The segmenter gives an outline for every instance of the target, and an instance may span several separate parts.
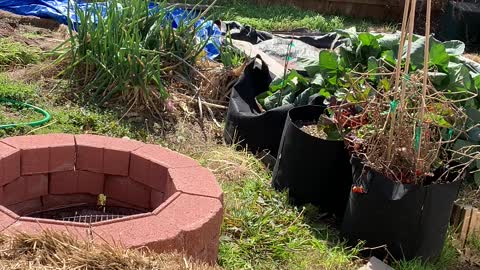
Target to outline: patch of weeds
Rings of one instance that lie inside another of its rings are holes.
[[[31,108],[25,107],[7,102],[0,102],[0,125],[31,122],[43,118],[43,116],[35,111],[35,110]]]
[[[42,35],[40,33],[34,32],[24,32],[26,33],[22,33],[21,36],[28,39],[37,39],[42,38]]]
[[[50,113],[52,118],[46,125],[40,128],[33,128],[28,126],[9,129],[0,129],[0,137],[9,136],[24,135],[28,133],[36,134],[57,133],[70,133],[74,134],[87,133],[99,134],[116,137],[122,137],[126,136],[133,139],[145,140],[147,135],[145,130],[120,120],[120,116],[114,112],[103,110],[93,106],[80,106],[76,104],[64,101],[60,106],[58,101],[59,97],[54,94],[49,95],[45,93],[39,95],[37,91],[41,91],[33,84],[27,84],[10,80],[4,74],[0,74],[0,98],[9,98],[28,102],[44,109]],[[26,114],[21,117],[27,117]],[[9,121],[12,119],[4,119]]]
[[[220,45],[219,51],[220,49],[220,61],[224,66],[226,69],[230,69],[235,68],[240,66],[245,62],[247,58],[245,54],[241,51],[237,49],[233,46],[233,42],[230,35],[228,35],[226,41],[226,43],[221,46]]]
[[[36,63],[41,59],[41,50],[26,45],[15,41],[9,38],[0,38],[0,69],[6,69],[11,67],[20,66],[24,66],[29,64]]]
[[[5,98],[12,99],[20,101],[27,101],[35,97],[36,93],[35,86],[16,81],[11,80],[4,74],[0,74],[0,98]]]
[[[471,234],[473,235],[469,238],[467,243],[470,248],[476,253],[480,255],[480,236],[475,234]]]
[[[455,266],[458,262],[459,255],[453,243],[454,239],[454,235],[453,232],[449,231],[446,239],[444,247],[440,256],[436,261],[429,263],[423,263],[418,259],[407,261],[399,261],[392,265],[393,268],[397,270],[445,270],[450,269]]]

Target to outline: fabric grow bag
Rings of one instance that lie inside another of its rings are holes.
[[[324,111],[325,107],[309,105],[295,108],[289,111],[285,126],[276,163],[274,167],[272,185],[279,190],[288,189],[289,198],[293,204],[299,205],[310,203],[318,206],[324,211],[336,214],[341,217],[344,211],[352,181],[351,170],[348,155],[343,141],[328,141],[310,135],[301,130],[296,122],[300,121],[307,122],[316,122]]]
[[[418,257],[424,261],[436,259],[441,253],[443,247],[453,205],[458,193],[461,182],[460,180],[446,183],[435,183],[423,186],[411,184],[402,184],[391,180],[376,171],[365,169],[359,159],[352,158],[352,166],[353,182],[364,187],[366,193],[355,193],[351,191],[345,212],[341,229],[343,236],[347,238],[350,244],[355,245],[358,240],[366,240],[366,247],[377,247],[385,245],[393,258],[398,260],[403,259],[410,260]],[[385,248],[372,250],[373,255],[380,258],[387,255]]]
[[[224,138],[227,144],[237,143],[253,152],[260,152],[266,149],[272,157],[276,157],[284,126],[288,111],[295,106],[288,104],[263,112],[260,109],[256,101],[256,96],[268,90],[269,86],[272,81],[272,77],[269,71],[267,64],[258,55],[247,64],[243,73],[233,87],[231,93],[224,132]],[[321,104],[324,100],[317,95],[314,95],[309,98],[309,104]]]

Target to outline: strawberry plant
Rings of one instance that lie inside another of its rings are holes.
[[[333,94],[339,99],[347,98],[352,99],[347,90],[355,83],[359,89],[363,89],[365,94],[363,98],[371,94],[370,90],[380,88],[388,90],[391,86],[385,77],[374,73],[385,72],[393,72],[398,60],[403,68],[405,68],[407,56],[407,43],[402,49],[402,57],[398,57],[400,34],[385,34],[357,33],[355,28],[336,31],[343,39],[344,43],[334,51],[328,50],[321,50],[318,59],[302,59],[300,62],[309,75],[305,78],[301,77],[302,83],[285,83],[289,85],[287,92],[293,94],[287,99],[270,103],[264,109],[269,109],[289,103],[296,105],[304,105],[310,95],[319,94],[329,99]],[[480,88],[480,65],[461,56],[466,46],[461,41],[451,41],[441,42],[430,36],[429,45],[428,77],[434,87],[453,100],[462,100],[461,106],[476,108],[480,107],[480,98],[470,98],[477,95]],[[409,58],[408,77],[417,72],[422,72],[424,65],[425,36],[412,35],[412,43]],[[262,101],[275,94],[278,89],[279,81],[274,81],[269,91],[259,96],[260,104],[264,105]],[[292,76],[288,75],[290,79],[300,79],[297,71],[292,71]],[[361,75],[366,73],[373,74],[366,77]]]

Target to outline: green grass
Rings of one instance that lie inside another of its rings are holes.
[[[355,26],[358,31],[367,31],[371,28],[382,29],[385,31],[393,31],[396,27],[391,23],[377,22],[366,20],[354,19],[341,16],[324,15],[314,11],[303,10],[289,5],[274,5],[262,6],[253,4],[246,0],[240,1],[220,1],[221,8],[214,8],[211,17],[217,19],[237,21],[246,25],[250,25],[259,30],[274,31],[283,31],[304,28],[314,31],[325,32],[330,32],[339,29]]]
[[[226,203],[227,212],[225,217],[220,252],[220,265],[228,269],[347,269],[351,267],[356,250],[348,250],[339,242],[335,235],[326,234],[326,228],[316,227],[306,222],[306,217],[299,210],[288,205],[286,195],[274,191],[265,180],[271,178],[266,174],[262,174],[261,178],[246,179],[240,183],[224,183],[223,188],[228,199]]]
[[[195,131],[194,124],[189,123],[183,129],[179,126],[175,134],[171,134],[171,138],[164,138],[152,128],[146,128],[144,124],[135,124],[121,119],[119,112],[101,110],[66,97],[63,91],[46,92],[37,86],[11,81],[0,74],[0,97],[16,97],[22,100],[26,100],[43,108],[51,113],[52,119],[49,125],[35,130],[27,127],[5,130],[0,130],[0,137],[29,134],[38,134],[63,132],[76,134],[85,133],[101,134],[117,137],[125,136],[146,142],[164,145],[193,157],[215,173],[223,188],[225,212],[221,235],[219,264],[226,269],[358,269],[358,248],[348,249],[338,236],[338,232],[318,220],[318,213],[314,207],[296,208],[288,205],[286,194],[277,192],[269,185],[271,177],[258,160],[248,153],[235,151],[233,147],[225,146],[209,140],[205,141],[198,131]],[[457,254],[451,245],[450,235],[442,256],[438,261],[431,264],[423,264],[418,261],[400,262],[394,265],[397,270],[430,269],[447,269],[455,263]]]
[[[404,270],[445,270],[452,269],[458,263],[459,255],[457,250],[453,244],[454,237],[453,232],[449,231],[447,237],[443,250],[439,259],[433,262],[429,263],[423,263],[419,260],[403,261],[399,261],[392,265],[393,269]]]
[[[480,255],[480,235],[476,234],[471,234],[473,235],[469,238],[467,243],[470,248],[476,253]]]
[[[37,97],[37,91],[36,86],[10,80],[5,74],[0,74],[0,98],[5,98],[12,99],[20,101],[28,101],[36,97]]]
[[[41,59],[41,51],[37,49],[15,41],[9,38],[4,38],[0,37],[0,70],[9,68],[17,66],[24,66],[29,64],[36,63]]]
[[[43,37],[41,33],[33,32],[26,32],[21,34],[24,38],[31,39],[38,39]]]

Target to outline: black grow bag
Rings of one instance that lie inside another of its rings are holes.
[[[292,203],[299,205],[310,203],[318,206],[324,211],[337,214],[341,217],[344,211],[352,181],[351,170],[348,155],[343,141],[328,141],[310,135],[301,130],[297,125],[297,121],[310,122],[316,122],[326,107],[309,105],[295,108],[290,110],[286,121],[278,157],[274,168],[272,184],[278,190],[288,189],[289,197]]]
[[[444,40],[460,40],[466,43],[467,46],[474,48],[480,47],[480,1],[476,0],[467,0],[459,1],[449,0],[446,10],[447,11],[442,14],[440,22],[439,33],[440,38]]]
[[[228,144],[237,143],[253,152],[259,152],[267,149],[271,155],[275,157],[277,155],[285,121],[288,111],[294,106],[290,104],[285,105],[263,112],[259,108],[255,98],[260,94],[267,91],[272,80],[268,67],[258,55],[257,57],[247,64],[243,73],[237,82],[233,87],[231,93],[224,132],[224,139]],[[315,96],[310,98],[310,103],[316,103],[323,101]],[[259,59],[261,64],[257,63],[256,59]]]
[[[385,245],[393,258],[398,260],[403,259],[410,260],[418,257],[425,261],[436,259],[441,253],[443,247],[451,213],[454,201],[457,197],[461,180],[445,183],[435,183],[423,186],[411,184],[402,184],[394,181],[373,170],[368,170],[357,158],[352,158],[352,168],[353,180],[356,185],[362,185],[365,189],[365,193],[355,193],[351,191],[345,212],[342,227],[342,235],[348,239],[350,244],[355,245],[358,240],[366,240],[366,247],[377,247]],[[372,255],[382,257],[387,255],[385,249],[374,249]]]

